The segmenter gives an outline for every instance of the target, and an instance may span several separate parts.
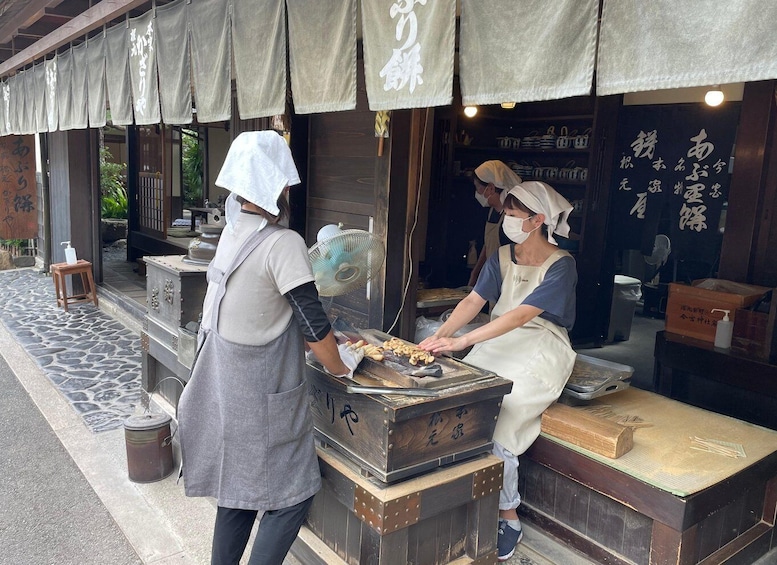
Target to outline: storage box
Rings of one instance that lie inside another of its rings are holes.
[[[492,438],[503,397],[512,389],[512,381],[492,375],[469,382],[461,382],[445,389],[439,389],[433,397],[350,393],[346,389],[351,380],[333,377],[308,364],[306,370],[310,394],[310,405],[317,437],[326,444],[334,447],[368,474],[385,483],[391,483],[445,465],[492,451]],[[358,373],[354,378],[363,380],[369,376]],[[373,384],[382,385],[383,381],[373,380]]]
[[[197,322],[201,313],[207,286],[206,276],[207,266],[188,264],[183,261],[183,256],[148,256],[143,258],[147,266],[147,301],[148,317],[177,335],[177,328],[185,325],[191,321]]]
[[[717,321],[722,319],[722,313],[717,312],[713,313],[712,309],[721,309],[730,310],[730,319],[735,322],[737,309],[746,308],[753,305],[768,292],[770,288],[717,279],[702,279],[693,282],[692,286],[674,283],[669,283],[669,295],[666,314],[666,331],[710,342],[714,342]]]
[[[503,462],[492,455],[486,455],[389,486],[377,485],[362,475],[352,463],[330,449],[318,449],[323,481],[322,490],[316,495],[304,528],[326,544],[329,552],[314,551],[315,545],[306,542],[308,532],[302,531],[291,552],[304,563],[398,565],[412,563],[428,565],[496,563],[499,492],[502,484]]]

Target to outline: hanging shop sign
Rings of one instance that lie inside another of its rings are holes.
[[[619,118],[611,192],[613,196],[612,221],[616,244],[621,249],[640,249],[644,255],[651,255],[655,235],[662,232],[670,237],[673,257],[713,263],[718,255],[722,233],[719,224],[722,208],[727,199],[730,180],[730,164],[739,116],[740,105],[732,103],[720,108],[710,109],[699,105],[645,106],[623,107]]]
[[[37,194],[35,178],[34,141],[33,136],[5,136],[0,139],[0,239],[31,239],[37,237]]]

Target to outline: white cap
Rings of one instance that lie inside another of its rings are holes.
[[[572,205],[549,185],[539,181],[526,181],[509,190],[509,194],[514,196],[528,208],[536,213],[542,213],[545,217],[544,222],[547,228],[549,242],[555,244],[554,232],[566,238],[569,233],[569,226],[566,220],[573,209]]]
[[[253,131],[242,133],[233,141],[223,165],[215,182],[216,185],[242,197],[272,214],[277,215],[280,211],[276,203],[284,188],[301,182],[289,148],[283,137],[273,131]]]

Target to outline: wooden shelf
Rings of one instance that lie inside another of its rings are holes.
[[[459,144],[455,144],[455,151],[491,152],[492,153],[497,152],[501,154],[535,154],[558,155],[584,155],[590,152],[590,148],[580,149],[558,149],[528,148],[506,148],[487,146],[478,146]]]
[[[563,126],[565,122],[580,122],[585,121],[590,122],[594,118],[593,114],[556,115],[548,116],[512,116],[508,117],[483,115],[479,114],[474,117],[462,120],[458,123],[465,125],[469,123],[475,124],[479,121],[484,121],[497,122],[509,124],[540,123]]]

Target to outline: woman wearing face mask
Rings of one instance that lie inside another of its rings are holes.
[[[504,163],[498,160],[493,160],[485,162],[475,169],[473,181],[475,188],[475,198],[481,206],[489,208],[489,212],[484,231],[484,244],[481,250],[476,264],[470,276],[468,286],[474,285],[485,262],[505,241],[500,241],[500,232],[503,216],[503,208],[501,198],[503,191],[521,183],[521,178],[517,175]]]
[[[501,562],[510,558],[523,535],[516,511],[521,499],[518,490],[518,458],[539,436],[541,413],[559,397],[573,368],[575,357],[568,335],[575,318],[575,290],[577,277],[574,258],[555,245],[554,234],[566,236],[570,230],[566,220],[573,207],[551,187],[543,182],[528,181],[511,188],[504,201],[504,231],[511,241],[488,259],[471,293],[457,307],[436,333],[421,342],[420,347],[433,353],[462,350],[474,346],[464,361],[510,379],[515,383],[510,394],[504,398],[494,435],[494,454],[504,459],[504,482],[500,497],[500,514],[498,544],[498,557]],[[487,301],[496,301],[489,323],[459,337],[450,337],[468,323],[481,311]]]

